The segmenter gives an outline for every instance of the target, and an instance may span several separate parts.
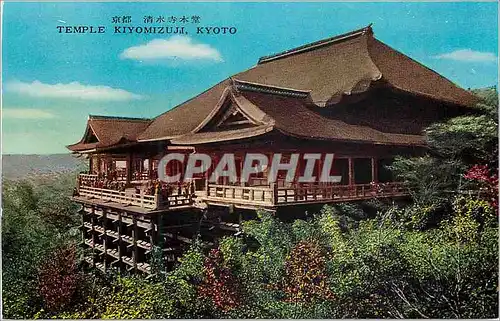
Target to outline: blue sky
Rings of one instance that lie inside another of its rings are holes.
[[[475,88],[497,85],[498,58],[497,2],[459,3],[246,3],[4,3],[2,55],[3,154],[43,154],[67,152],[65,145],[77,142],[83,134],[88,114],[95,114],[140,117],[153,117],[188,99],[233,74],[255,65],[259,57],[366,26],[372,22],[376,38],[440,73],[464,88]],[[132,22],[128,26],[184,26],[189,34],[182,36],[143,34],[113,34],[112,18],[116,16],[131,16]],[[106,26],[106,32],[102,34],[70,34],[58,33],[57,26],[71,26],[75,25]],[[143,23],[144,16],[185,17],[200,16],[199,23]],[[195,34],[198,26],[205,27],[218,26],[237,27],[237,34],[217,35]]]

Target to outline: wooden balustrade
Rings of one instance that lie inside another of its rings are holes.
[[[193,193],[177,194],[172,194],[167,196],[155,195],[146,195],[139,193],[132,193],[124,191],[120,191],[109,189],[99,188],[87,186],[80,184],[78,190],[79,196],[100,199],[106,201],[129,205],[138,206],[143,208],[155,210],[181,206],[190,206],[193,202]]]
[[[80,186],[79,191],[80,196],[91,197],[123,204],[139,206],[140,207],[152,209],[156,209],[157,205],[155,196],[148,195],[144,195],[133,193],[128,193],[123,191],[119,191],[107,189],[97,188],[86,186]]]
[[[209,201],[230,204],[268,207],[275,206],[311,203],[326,203],[340,201],[346,201],[385,197],[394,197],[407,195],[408,191],[402,184],[397,182],[373,184],[346,185],[309,183],[295,184],[285,184],[281,182],[268,185],[256,186],[223,185],[208,183],[205,187],[205,194],[201,198]],[[194,184],[188,191],[180,188],[174,193],[167,196],[157,195],[149,195],[85,186],[85,182],[90,182],[97,179],[97,175],[89,174],[80,174],[79,195],[127,205],[133,205],[152,210],[173,208],[183,206],[190,206],[194,204],[193,195],[201,192],[195,191]]]
[[[254,205],[272,205],[273,193],[273,189],[270,187],[252,187],[236,186],[222,185],[208,184],[207,191],[207,198],[213,199],[226,200],[231,200],[237,203],[242,203]]]
[[[295,184],[288,187],[278,186],[278,184],[272,184],[268,186],[247,187],[228,185],[223,185],[207,184],[206,200],[217,201],[225,203],[234,204],[270,206],[289,205],[307,203],[325,203],[337,201],[345,201],[397,196],[403,196],[409,193],[402,183],[392,182],[393,183],[375,184],[341,185],[325,184]]]
[[[173,195],[169,195],[166,197],[160,197],[159,199],[158,208],[166,208],[171,207],[182,206],[191,205],[193,201],[192,196],[191,194],[171,194]]]
[[[282,204],[316,202],[343,200],[357,200],[381,197],[400,196],[406,195],[407,191],[401,183],[395,182],[390,183],[380,184],[337,185],[325,185],[305,184],[301,186],[296,186],[284,188],[282,187],[277,188],[277,198],[276,205]]]

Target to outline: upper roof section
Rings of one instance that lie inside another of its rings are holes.
[[[255,67],[232,76],[235,80],[300,91],[308,92],[314,104],[320,106],[327,106],[340,102],[343,96],[363,92],[369,89],[374,81],[385,85],[412,94],[429,98],[454,105],[473,106],[477,103],[476,97],[437,73],[374,38],[372,28],[369,26],[364,28],[282,52],[271,56],[262,57]],[[139,135],[139,140],[146,141],[167,139],[192,132],[212,111],[218,104],[226,88],[232,85],[232,79],[226,79],[203,93],[156,117],[144,132]]]
[[[457,86],[447,79],[403,54],[386,45],[374,38],[372,28],[368,27],[285,51],[274,55],[260,58],[259,63],[253,68],[234,76],[238,79],[275,86],[279,86],[311,91],[312,98],[316,104],[322,106],[339,101],[341,96],[367,90],[372,82],[383,78],[391,86],[410,93],[422,95],[455,104],[469,106],[475,104],[476,98],[469,92]]]
[[[72,145],[68,145],[67,148],[73,151],[78,152],[112,147],[121,144],[129,142],[135,142],[139,134],[145,130],[151,121],[150,119],[138,118],[116,117],[107,116],[89,115],[89,116],[85,133],[81,140],[77,143]]]

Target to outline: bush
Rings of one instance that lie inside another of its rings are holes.
[[[50,311],[56,311],[62,309],[65,305],[70,304],[75,293],[78,279],[78,273],[76,263],[76,246],[73,244],[58,249],[48,257],[41,267],[38,274],[38,285],[41,297],[43,298],[45,308]]]

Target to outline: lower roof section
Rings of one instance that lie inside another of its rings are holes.
[[[308,106],[309,102],[307,98],[300,98],[281,95],[272,95],[254,91],[250,92],[242,92],[242,95],[249,101],[260,108],[264,112],[274,120],[275,128],[288,135],[301,138],[312,139],[352,142],[358,142],[379,144],[398,145],[423,146],[424,142],[423,136],[419,135],[398,134],[394,133],[387,133],[376,130],[368,126],[352,125],[341,120],[329,118],[314,111]]]

